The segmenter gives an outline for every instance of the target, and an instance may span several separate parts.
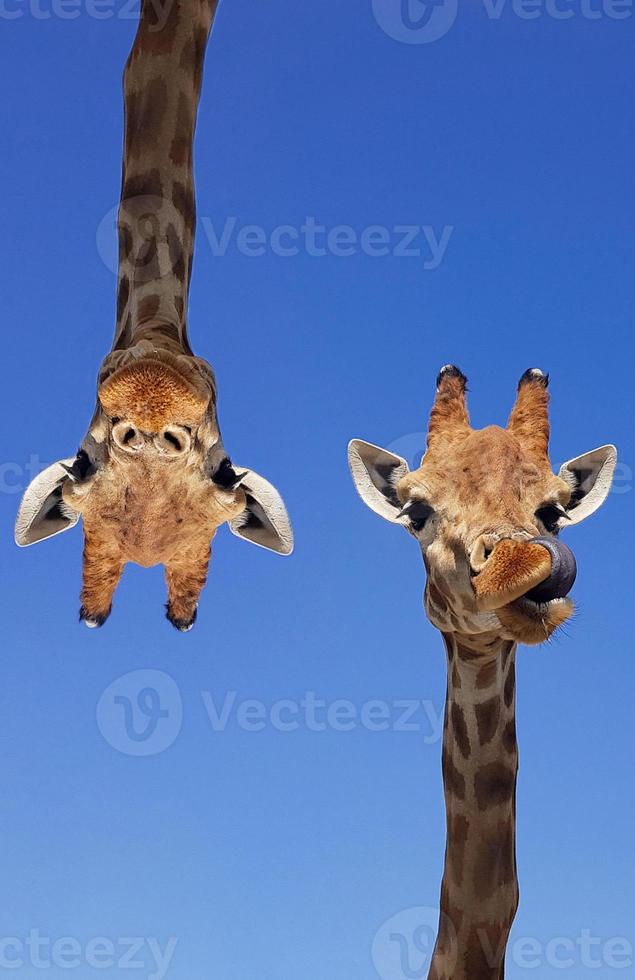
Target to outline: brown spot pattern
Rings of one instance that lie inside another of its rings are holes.
[[[140,26],[131,57],[133,61],[139,57],[157,56],[170,53],[174,49],[175,39],[178,35],[181,15],[182,0],[143,0]]]
[[[494,695],[493,697],[481,703],[475,705],[475,713],[480,743],[483,746],[489,743],[493,738],[497,731],[500,718],[500,713],[501,707],[499,695]]]
[[[453,702],[450,709],[450,718],[453,730],[452,735],[461,753],[465,759],[469,758],[471,749],[468,731],[463,711],[457,703]]]
[[[453,877],[457,884],[461,885],[463,881],[465,858],[465,853],[469,829],[469,823],[466,817],[460,814],[450,815],[448,822],[448,838],[449,846],[448,853]]]
[[[508,930],[503,923],[489,924],[481,923],[472,927],[466,941],[466,949],[463,960],[464,976],[470,980],[500,980],[504,974],[503,958],[508,934]]]
[[[476,685],[477,689],[482,690],[491,687],[496,679],[497,673],[497,663],[494,661],[483,666],[479,671],[477,676]]]
[[[157,241],[156,237],[151,236],[142,246],[137,257],[137,261],[135,267],[135,283],[150,282],[161,278],[161,272],[159,262]]]
[[[442,761],[445,791],[451,796],[461,801],[465,800],[466,792],[466,785],[465,778],[456,767],[449,751],[444,748]]]
[[[130,294],[130,280],[126,274],[122,274],[119,280],[118,286],[117,309],[117,322],[120,323],[121,321],[127,306]]]
[[[508,709],[511,708],[514,699],[515,685],[515,666],[513,662],[510,661],[504,687],[504,698],[505,704]]]
[[[447,601],[433,581],[428,581],[428,593],[430,598],[441,612],[446,612],[448,607],[447,605]]]
[[[194,129],[195,121],[194,115],[196,111],[191,99],[190,100],[182,90],[179,95],[176,122],[176,137],[187,140],[191,144],[191,137]]]
[[[171,270],[179,282],[185,282],[185,268],[184,251],[180,237],[174,225],[170,224],[167,230],[167,236]]]
[[[175,207],[183,218],[186,229],[189,234],[193,235],[195,223],[195,207],[192,186],[177,180],[173,183],[172,194],[172,201]]]
[[[190,162],[191,146],[190,141],[188,137],[177,137],[172,140],[170,151],[170,158],[172,163],[176,166],[182,166]]]
[[[133,239],[130,227],[126,224],[121,223],[119,227],[119,247],[121,260],[129,260],[133,246]]]
[[[153,169],[148,171],[131,175],[126,175],[122,190],[122,201],[128,201],[138,197],[152,197],[158,199],[162,198],[163,190],[163,186],[161,174],[158,169]]]
[[[496,975],[489,963],[488,958],[484,949],[480,935],[477,930],[472,930],[466,942],[463,957],[463,971],[462,975],[471,980],[488,980]]]
[[[168,91],[166,83],[162,77],[156,77],[148,83],[143,93],[136,93],[127,115],[126,137],[127,143],[127,153],[130,160],[139,160],[147,150],[148,144],[155,143],[162,139],[163,131],[165,125],[168,100]]]
[[[476,774],[474,780],[474,787],[477,803],[480,810],[486,810],[493,806],[511,803],[515,788],[516,772],[503,762],[497,761],[484,765]]]
[[[476,897],[481,901],[488,901],[498,889],[514,882],[515,872],[514,836],[511,821],[500,821],[489,833],[485,834],[479,842],[474,868],[474,887]]]
[[[503,732],[502,741],[505,751],[510,754],[516,752],[517,746],[516,724],[513,718],[505,725]]]
[[[480,901],[486,902],[492,897],[499,883],[498,876],[498,870],[500,855],[500,842],[496,834],[491,833],[478,841],[476,857],[474,864],[473,885],[476,898]]]
[[[139,323],[143,323],[153,319],[159,311],[161,303],[161,297],[155,294],[153,294],[143,298],[139,303],[137,313]]]

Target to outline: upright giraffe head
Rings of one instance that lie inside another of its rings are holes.
[[[560,530],[589,516],[603,503],[609,491],[616,462],[616,449],[607,445],[565,463],[556,476],[549,461],[548,376],[538,369],[529,369],[519,381],[517,398],[506,429],[494,425],[481,430],[471,429],[466,403],[466,378],[457,367],[444,366],[437,380],[437,392],[430,419],[426,451],[419,468],[411,473],[404,458],[357,439],[349,444],[349,460],[354,481],[362,500],[380,516],[403,527],[419,541],[427,572],[424,604],[430,621],[445,633],[458,633],[474,648],[487,650],[506,640],[535,645],[546,639],[572,615],[574,606],[568,595],[575,578],[575,558],[558,537]]]

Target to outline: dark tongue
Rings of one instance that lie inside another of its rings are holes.
[[[577,572],[576,560],[571,549],[559,539],[541,536],[532,539],[532,543],[538,544],[547,549],[551,555],[552,563],[552,569],[549,577],[527,593],[525,597],[535,602],[542,603],[567,596],[574,584]]]

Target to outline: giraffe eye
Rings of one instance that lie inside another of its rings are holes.
[[[563,506],[557,503],[552,504],[546,504],[537,510],[535,515],[549,533],[553,534],[557,534],[560,528],[560,523],[563,519],[570,520],[569,516]]]
[[[432,507],[421,501],[413,501],[405,506],[398,517],[408,517],[412,529],[416,532],[421,531],[434,512]]]

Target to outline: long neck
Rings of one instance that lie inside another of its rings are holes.
[[[429,975],[430,980],[500,980],[504,975],[504,958],[508,937],[518,904],[518,886],[515,849],[515,801],[518,760],[515,720],[515,644],[503,644],[495,654],[472,653],[455,635],[444,635],[448,657],[448,685],[443,746],[443,771],[447,821],[447,837],[439,932]]]
[[[164,4],[143,0],[138,31],[124,73],[125,131],[121,201],[119,212],[119,263],[117,324],[113,349],[127,348],[154,330],[189,354],[186,320],[196,220],[193,169],[193,144],[205,51],[218,0],[171,0]]]

